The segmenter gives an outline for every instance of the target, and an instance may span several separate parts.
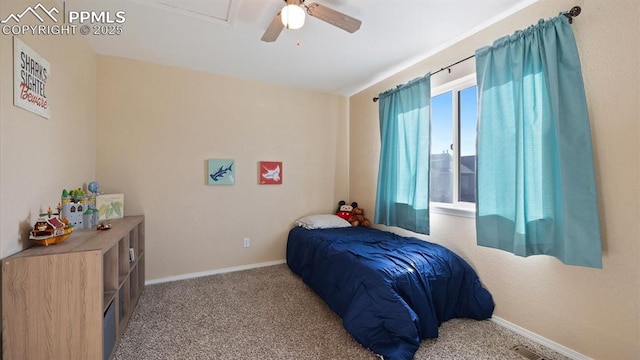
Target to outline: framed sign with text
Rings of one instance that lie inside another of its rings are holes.
[[[14,105],[34,113],[45,118],[50,119],[50,108],[47,95],[47,81],[51,73],[49,62],[19,39],[14,36]]]

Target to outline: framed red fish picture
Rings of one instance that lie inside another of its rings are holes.
[[[282,162],[264,161],[260,161],[258,164],[258,171],[259,183],[260,185],[277,184],[282,184],[283,173],[283,169]]]

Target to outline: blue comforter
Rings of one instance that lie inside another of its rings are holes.
[[[467,262],[451,251],[439,245],[414,238],[401,237],[392,233],[364,227],[355,227],[309,230],[297,227],[290,230],[287,246],[287,263],[291,270],[324,299],[331,309],[342,318],[345,329],[362,345],[389,360],[399,360],[412,359],[419,346],[421,339],[437,337],[439,324],[452,318],[467,317],[480,320],[492,316],[494,305],[490,292],[483,288],[477,275]]]

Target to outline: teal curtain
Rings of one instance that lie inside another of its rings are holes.
[[[521,256],[544,254],[554,256],[566,264],[602,268],[600,229],[589,120],[579,57],[571,26],[565,16],[561,15],[497,40],[492,46],[476,50],[477,82],[479,95],[479,116],[477,146],[477,195],[476,230],[478,244],[508,251]]]
[[[429,234],[429,209],[430,111],[430,73],[379,95],[379,113],[381,137],[381,146],[374,222],[392,226],[396,226],[423,234]]]

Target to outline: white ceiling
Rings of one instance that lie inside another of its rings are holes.
[[[85,35],[86,39],[98,53],[140,60],[305,89],[349,96],[396,72],[533,3],[538,0],[307,0],[307,5],[316,2],[361,20],[361,29],[352,34],[315,18],[308,17],[303,28],[299,30],[284,29],[275,43],[266,43],[259,40],[276,13],[285,5],[282,0],[65,0],[66,10],[126,11],[126,22],[122,24],[123,34],[118,36]]]

